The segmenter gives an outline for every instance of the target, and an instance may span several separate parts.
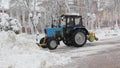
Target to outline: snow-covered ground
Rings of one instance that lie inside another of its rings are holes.
[[[1,33],[0,31],[0,68],[51,68],[53,66],[58,65],[62,65],[66,64],[71,61],[69,57],[65,56],[62,56],[58,54],[50,53],[49,50],[46,51],[38,47],[34,42],[35,38],[34,40],[34,36],[29,35],[25,34],[16,35],[15,33],[10,31],[6,32],[2,31]]]
[[[95,31],[94,31],[96,35],[100,40],[105,39],[112,38],[118,36],[120,36],[120,29],[116,28],[118,29],[114,28],[116,29],[109,28],[105,28],[103,29],[99,29]]]
[[[60,54],[61,53],[55,51],[59,51],[59,46],[58,49],[54,50],[54,52],[47,49],[43,49],[38,47],[35,43],[35,38],[37,38],[33,35],[22,34],[16,35],[14,32],[10,31],[6,32],[2,31],[1,33],[0,31],[0,68],[51,68],[58,65],[63,66],[66,64],[68,64],[72,61],[71,58],[72,57],[80,56],[92,53],[95,53],[100,50],[104,48],[108,48],[113,46],[105,46],[107,47],[101,46],[92,47],[82,48],[77,48],[74,50],[72,50],[68,52]],[[100,40],[111,38],[117,37],[120,36],[120,29],[115,29],[105,28],[107,29],[103,29],[97,30],[95,31],[96,35],[99,39]],[[82,51],[86,50],[87,48],[89,52],[82,52]],[[41,39],[42,37],[45,34],[40,34]],[[76,53],[78,52],[81,52],[80,54]],[[96,49],[96,51],[94,50],[93,52],[93,49]],[[60,44],[63,45],[65,44]],[[62,45],[61,47],[63,47]],[[65,50],[67,50],[66,48]],[[74,53],[71,53],[72,52]]]

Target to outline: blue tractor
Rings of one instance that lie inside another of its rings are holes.
[[[57,48],[60,43],[60,41],[63,41],[66,46],[82,47],[83,46],[87,43],[86,42],[88,39],[90,37],[94,38],[95,40],[95,36],[93,37],[92,36],[94,34],[91,34],[91,36],[90,35],[89,37],[90,33],[88,31],[83,24],[82,17],[83,16],[77,15],[73,15],[65,14],[67,15],[62,15],[60,16],[60,20],[58,24],[58,26],[53,25],[53,22],[51,28],[46,28],[45,31],[46,36],[41,39],[39,44],[38,45],[43,48],[50,48],[48,49],[53,50]]]

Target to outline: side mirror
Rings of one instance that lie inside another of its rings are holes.
[[[64,19],[61,19],[62,22]]]
[[[65,20],[63,19],[65,18],[61,17],[61,21]]]

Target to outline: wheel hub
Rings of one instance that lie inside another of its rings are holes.
[[[85,40],[85,35],[84,34],[79,32],[79,34],[78,32],[75,36],[75,42],[79,45],[83,44]]]
[[[55,48],[57,45],[56,41],[52,40],[50,43],[50,46],[53,48]]]

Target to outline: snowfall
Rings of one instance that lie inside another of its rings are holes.
[[[53,52],[48,49],[43,49],[37,46],[36,43],[36,35],[30,35],[22,33],[17,35],[13,32],[11,31],[4,32],[6,31],[1,31],[0,34],[0,68],[53,68],[55,66],[65,66],[63,65],[68,64],[72,62],[71,58],[71,54],[65,55],[66,54],[61,54]],[[119,36],[120,36],[120,29],[118,28],[113,29],[109,28],[104,28],[106,29],[99,29],[94,31],[96,35],[99,39],[99,40],[97,41],[101,40],[109,38],[113,38]],[[39,34],[40,38],[41,38],[45,35],[43,34]],[[66,45],[64,45],[61,41],[61,47]],[[57,51],[58,48],[59,50],[59,46],[56,50],[53,51]],[[98,42],[96,41],[94,41],[94,42]],[[79,50],[81,49],[80,47]],[[78,50],[77,48],[76,50]],[[77,53],[76,55],[78,55]]]

